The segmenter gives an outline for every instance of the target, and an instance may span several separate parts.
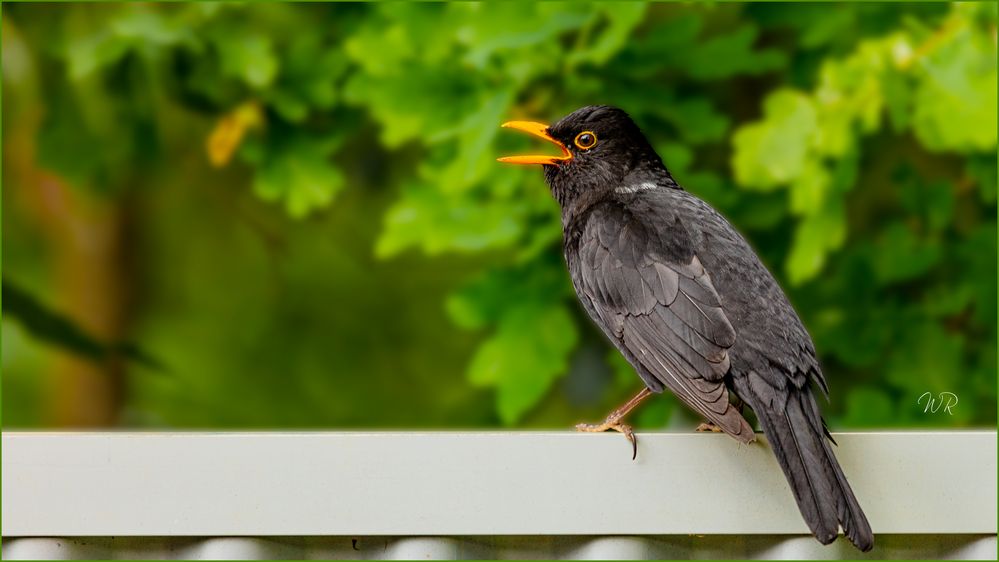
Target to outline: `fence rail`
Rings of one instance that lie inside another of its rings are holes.
[[[2,439],[2,529],[5,559],[49,556],[65,547],[66,557],[176,557],[213,557],[212,548],[235,548],[231,557],[324,557],[407,557],[423,548],[433,557],[520,557],[517,552],[558,557],[651,557],[670,556],[823,557],[855,556],[847,544],[825,549],[810,539],[779,468],[765,444],[742,445],[720,434],[640,433],[638,461],[631,461],[629,444],[618,434],[589,435],[569,432],[295,433],[127,432],[91,433],[4,432]],[[996,431],[972,432],[837,433],[837,454],[881,542],[875,553],[901,549],[907,557],[996,558]],[[228,537],[196,541],[188,537]]]

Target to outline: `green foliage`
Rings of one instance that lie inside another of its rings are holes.
[[[467,363],[466,382],[495,393],[495,411],[502,424],[528,423],[569,370],[578,347],[592,345],[560,259],[560,218],[538,171],[498,165],[494,158],[532,146],[533,140],[502,133],[498,125],[508,119],[551,120],[583,104],[608,103],[624,107],[642,125],[679,182],[723,211],[749,238],[786,287],[815,339],[833,387],[832,415],[850,426],[942,423],[922,415],[915,401],[925,390],[978,398],[952,424],[994,423],[996,388],[996,10],[994,4],[715,5],[546,2],[364,5],[232,4],[66,6],[45,15],[30,6],[12,6],[9,16],[34,50],[46,109],[38,138],[39,161],[78,187],[118,197],[138,191],[144,179],[195,156],[230,170],[243,192],[279,207],[268,220],[296,233],[305,218],[351,221],[361,197],[380,202],[340,231],[345,237],[362,223],[381,223],[363,255],[373,254],[385,268],[397,263],[470,264],[467,279],[450,279],[446,310],[456,329],[481,336]],[[631,395],[640,382],[617,357],[601,403]],[[674,404],[664,400],[644,414],[644,423],[666,423]],[[178,115],[199,120],[196,142],[172,125]]]
[[[345,180],[340,170],[330,162],[329,157],[340,143],[338,138],[322,140],[293,135],[288,141],[282,142],[282,146],[265,148],[252,144],[245,146],[243,152],[245,160],[256,166],[253,188],[255,194],[265,201],[284,201],[285,209],[291,217],[302,218],[316,209],[328,206],[336,193],[342,189]]]
[[[863,137],[880,131],[884,112],[890,113],[895,134],[911,126],[915,136],[927,150],[992,151],[996,145],[996,130],[981,124],[996,122],[996,51],[991,31],[974,17],[982,7],[957,4],[937,28],[895,32],[885,37],[863,40],[847,57],[830,59],[820,67],[817,86],[811,94],[781,89],[768,95],[762,120],[742,126],[733,136],[734,153],[732,159],[736,180],[743,186],[761,189],[789,189],[792,213],[801,217],[786,266],[789,280],[796,285],[820,274],[828,254],[842,245],[845,235],[846,217],[839,205],[843,192],[853,188],[858,147]],[[841,171],[845,161],[848,171]]]
[[[496,325],[495,333],[481,345],[469,365],[468,376],[471,383],[478,386],[496,387],[497,391],[497,407],[502,421],[509,424],[515,423],[544,396],[556,378],[563,375],[568,367],[569,355],[576,345],[578,338],[575,322],[566,305],[568,287],[556,268],[521,267],[488,272],[452,296],[447,302],[447,309],[455,323],[465,328],[476,329]]]

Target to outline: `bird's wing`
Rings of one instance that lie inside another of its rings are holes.
[[[680,224],[667,225],[655,232],[620,208],[604,207],[593,212],[580,236],[578,282],[583,298],[587,299],[619,349],[642,369],[674,392],[682,401],[726,432],[746,443],[754,439],[752,428],[731,404],[724,378],[729,369],[729,349],[736,340],[736,332],[727,317],[708,273],[690,247],[689,240],[678,239],[687,235]]]

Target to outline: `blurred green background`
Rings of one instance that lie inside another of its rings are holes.
[[[681,184],[715,206],[746,234],[785,287],[816,342],[833,391],[826,411],[833,428],[994,426],[996,422],[996,181],[996,4],[393,4],[126,4],[20,4],[3,6],[3,262],[2,421],[8,427],[299,428],[563,427],[599,418],[639,389],[640,381],[602,339],[575,302],[561,256],[558,213],[538,170],[498,165],[494,158],[537,144],[497,127],[509,119],[553,120],[581,105],[607,103],[623,107],[642,125]],[[638,426],[689,429],[699,421],[664,396],[637,413]],[[960,402],[950,412],[924,413],[925,393],[952,392]]]

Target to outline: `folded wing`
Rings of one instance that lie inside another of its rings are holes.
[[[729,349],[736,340],[736,334],[723,309],[722,304],[707,272],[695,254],[676,251],[667,252],[647,233],[638,231],[637,221],[630,221],[625,211],[616,208],[593,212],[580,238],[578,281],[581,297],[587,299],[614,342],[634,364],[668,388],[686,404],[727,433],[746,443],[754,439],[753,430],[735,407],[731,406],[724,378],[729,369]]]

